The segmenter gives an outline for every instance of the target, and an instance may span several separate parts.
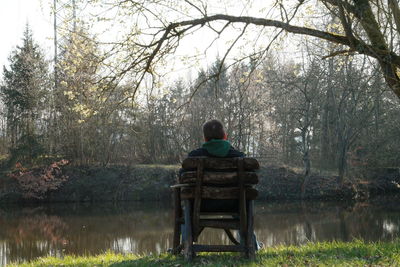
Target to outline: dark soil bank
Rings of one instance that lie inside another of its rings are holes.
[[[62,176],[69,177],[56,188],[50,189],[43,194],[40,199],[27,196],[26,188],[25,192],[16,178],[5,175],[0,178],[0,202],[24,202],[41,201],[50,202],[71,201],[75,202],[116,201],[155,201],[168,200],[171,195],[170,185],[174,184],[176,175],[179,167],[175,165],[139,165],[134,167],[118,166],[105,168],[101,167],[84,167],[68,166],[62,167]],[[312,175],[305,180],[303,176],[287,168],[274,166],[263,166],[259,172],[260,182],[257,186],[260,199],[286,200],[303,199],[321,199],[325,200],[338,199],[365,199],[375,195],[400,192],[400,173],[398,168],[374,170],[369,172],[369,177],[361,181],[346,182],[342,188],[338,188],[335,177]],[[305,190],[302,194],[302,186]]]
[[[351,181],[346,181],[342,187],[338,187],[337,180],[338,176],[324,176],[312,174],[306,179],[301,175],[287,168],[274,166],[266,166],[261,169],[259,174],[260,178],[260,184],[258,185],[259,195],[260,199],[274,199],[278,200],[285,199],[319,199],[323,200],[346,199],[366,199],[373,196],[400,192],[400,168],[384,168],[365,171],[366,174],[362,175],[363,179],[354,179]],[[305,190],[302,192],[302,187]]]

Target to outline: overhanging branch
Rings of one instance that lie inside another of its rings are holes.
[[[221,14],[210,16],[206,16],[201,18],[172,23],[165,29],[168,33],[173,29],[186,26],[203,26],[207,23],[215,21],[225,21],[231,23],[243,23],[266,27],[271,27],[280,28],[290,33],[306,35],[326,40],[335,43],[344,45],[353,48],[356,52],[370,56],[382,61],[390,60],[389,64],[394,64],[400,67],[400,57],[396,54],[390,51],[382,49],[366,44],[364,41],[354,38],[350,41],[348,37],[343,35],[337,34],[310,28],[292,25],[281,21],[259,18],[244,16],[233,16]]]

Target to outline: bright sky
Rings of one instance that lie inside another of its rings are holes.
[[[4,37],[0,43],[0,78],[3,71],[3,66],[9,67],[8,58],[12,52],[21,42],[26,23],[29,23],[32,30],[34,39],[44,51],[47,59],[51,60],[53,56],[53,18],[50,9],[51,0],[0,0],[0,36]],[[182,46],[185,48],[186,52],[193,53],[193,44],[187,44]],[[214,61],[218,51],[212,51],[213,56],[211,57],[210,61]]]
[[[10,54],[15,48],[16,46],[21,44],[23,34],[26,23],[29,23],[33,31],[34,38],[39,44],[45,52],[48,59],[52,57],[53,53],[52,42],[52,19],[47,1],[37,0],[0,0],[0,34],[1,38],[0,47],[0,73],[3,73],[3,65],[8,66],[8,58]]]
[[[26,23],[29,23],[33,32],[34,40],[39,43],[40,47],[43,49],[47,59],[51,60],[53,56],[53,18],[50,10],[51,0],[0,0],[0,33],[2,37],[0,44],[0,78],[3,71],[3,65],[8,66],[8,58],[11,52],[15,49],[17,45],[20,45]],[[180,54],[185,54],[189,55],[194,53],[206,50],[202,64],[206,66],[212,63],[215,59],[217,55],[223,56],[228,46],[226,40],[234,38],[237,34],[230,33],[228,30],[223,37],[215,42],[216,45],[211,49],[205,50],[213,38],[209,31],[203,31],[190,38],[183,41],[175,57]],[[262,0],[255,0],[251,1],[242,1],[242,5],[238,5],[229,8],[230,13],[238,13],[235,15],[242,15],[243,10],[247,6],[249,2],[257,2]],[[255,12],[259,9],[253,7],[250,12]],[[182,62],[173,67],[179,69]],[[251,48],[243,48],[246,51]],[[191,68],[191,66],[186,67]]]

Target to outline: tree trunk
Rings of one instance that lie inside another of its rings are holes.
[[[339,133],[338,156],[338,185],[341,187],[343,184],[344,177],[347,166],[347,143],[343,135],[343,133]]]

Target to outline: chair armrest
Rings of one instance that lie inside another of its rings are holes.
[[[178,188],[191,187],[195,186],[195,183],[188,183],[184,184],[179,184],[171,185],[170,188]]]

